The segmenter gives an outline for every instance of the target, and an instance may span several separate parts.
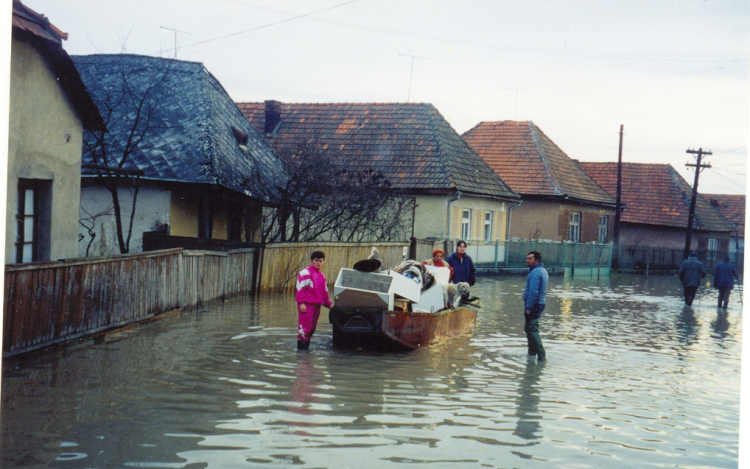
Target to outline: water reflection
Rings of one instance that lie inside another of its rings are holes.
[[[125,467],[231,468],[272,466],[385,468],[390,467],[470,468],[481,467],[737,467],[741,310],[737,298],[727,311],[717,311],[709,289],[689,309],[682,308],[681,289],[673,277],[620,277],[605,281],[553,277],[541,327],[549,362],[545,366],[527,359],[522,310],[523,277],[480,278],[475,288],[485,303],[474,334],[410,353],[376,353],[331,349],[331,330],[324,314],[309,352],[297,352],[295,308],[291,295],[266,295],[210,304],[205,309],[110,336],[105,343],[73,347],[37,358],[5,361],[2,394],[2,466],[86,468]]]
[[[517,419],[516,427],[513,434],[523,439],[530,440],[534,440],[540,437],[536,433],[540,431],[540,421],[542,417],[538,409],[541,398],[541,392],[537,387],[540,380],[545,364],[537,364],[533,357],[527,359],[526,369],[521,380],[518,399],[516,401],[516,414]]]

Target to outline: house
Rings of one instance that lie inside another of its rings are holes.
[[[737,231],[731,234],[728,250],[730,257],[735,258],[735,254],[739,254],[739,258],[743,256],[744,250],[745,221],[746,203],[746,196],[737,194],[702,194],[703,198],[709,201],[720,213],[737,227]]]
[[[259,239],[262,206],[283,182],[286,175],[285,169],[273,151],[250,125],[219,82],[201,63],[154,57],[122,54],[75,56],[74,60],[102,113],[110,134],[88,132],[84,138],[81,207],[81,255],[102,256],[142,250],[143,233],[158,232],[164,235],[204,240],[255,241]],[[114,201],[115,194],[119,202],[122,237],[118,232]],[[133,220],[132,233],[128,236],[130,216]],[[133,212],[133,195],[137,196]]]
[[[582,170],[548,137],[531,121],[500,121],[496,122],[482,122],[462,135],[464,139],[508,185],[513,191],[521,195],[522,203],[512,211],[512,220],[510,226],[510,237],[519,239],[610,243],[616,201]]]
[[[622,163],[621,200],[624,208],[621,214],[620,246],[684,251],[692,193],[692,187],[670,164]],[[737,231],[737,227],[714,208],[709,201],[699,194],[697,198],[690,249],[708,252],[707,258],[716,258],[719,252],[727,252],[731,233]],[[616,197],[617,183],[617,162],[580,162],[579,166],[610,194]]]
[[[282,103],[275,100],[262,103],[238,103],[239,107],[252,125],[262,134],[275,150],[280,151],[307,142],[349,168],[371,169],[381,173],[390,183],[391,187],[416,200],[411,235],[417,238],[443,240],[463,238],[471,242],[493,242],[507,237],[508,214],[518,197],[459,136],[433,105],[420,103]]]
[[[102,132],[106,130],[102,117],[87,91],[71,59],[61,45],[69,36],[50,23],[48,18],[30,9],[18,1],[13,1],[10,73],[10,99],[5,246],[6,263],[20,263],[78,257],[78,201],[80,197],[80,182],[82,139],[84,129]]]

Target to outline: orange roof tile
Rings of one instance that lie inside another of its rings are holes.
[[[622,212],[621,221],[628,223],[632,223],[678,227],[687,227],[688,217],[692,193],[692,188],[672,166],[667,164],[622,163],[622,191],[621,196],[622,204],[627,206]],[[709,231],[736,231],[734,225],[717,211],[700,194],[696,200],[696,211],[693,225],[695,229]],[[578,165],[612,196],[616,198],[617,184],[617,162],[579,162]]]
[[[514,191],[524,196],[566,197],[592,203],[614,205],[616,201],[600,187],[531,121],[500,121],[498,122],[482,122],[462,135],[464,139]]]
[[[310,142],[350,167],[371,168],[381,172],[394,188],[410,190],[454,190],[486,196],[509,198],[518,197],[460,137],[433,105],[420,103],[281,103],[274,100],[263,103],[238,103],[240,109],[253,126],[263,135],[274,149],[281,150]],[[269,118],[278,112],[279,122],[266,122],[267,105]]]
[[[724,194],[702,194],[702,196],[718,209],[720,213],[737,226],[738,230],[738,236],[744,238],[745,232],[746,195]]]

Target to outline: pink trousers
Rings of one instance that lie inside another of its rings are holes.
[[[306,312],[304,313],[300,311],[300,304],[297,305],[298,313],[298,321],[299,325],[298,336],[298,340],[302,340],[309,341],[312,336],[315,332],[321,309],[321,305],[313,304],[306,304]]]

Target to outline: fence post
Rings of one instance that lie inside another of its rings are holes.
[[[564,242],[562,242],[562,261],[563,275],[564,273],[566,262],[566,243]]]
[[[498,252],[499,246],[499,241],[497,238],[495,241],[495,245],[494,264],[494,268],[497,269],[498,267],[498,256],[499,250]]]
[[[571,276],[575,276],[575,269],[577,262],[577,247],[578,243],[573,243],[574,249],[572,266],[571,267]]]

